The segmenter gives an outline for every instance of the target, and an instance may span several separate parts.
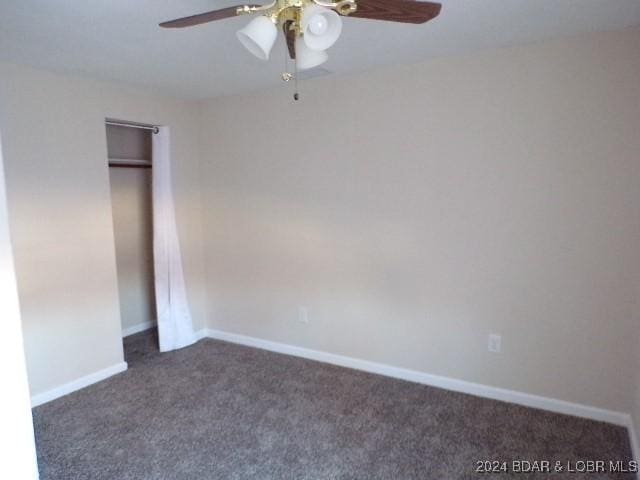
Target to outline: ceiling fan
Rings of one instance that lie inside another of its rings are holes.
[[[194,15],[161,23],[160,26],[166,28],[183,28],[241,15],[261,14],[237,33],[238,40],[253,54],[263,60],[267,60],[277,37],[278,28],[281,28],[286,39],[289,55],[295,62],[297,70],[309,69],[320,65],[328,59],[326,51],[336,42],[342,32],[342,23],[341,16],[417,24],[424,23],[434,18],[440,13],[441,7],[439,3],[410,0],[275,0],[265,5],[239,5]]]

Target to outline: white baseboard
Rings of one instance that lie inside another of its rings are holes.
[[[229,342],[309,359],[340,366],[445,389],[545,410],[614,424],[629,428],[631,418],[629,414],[551,398],[490,386],[388,365],[330,353],[290,345],[212,329],[206,329],[204,336]]]
[[[197,340],[198,341],[204,338],[213,338],[210,334],[210,330],[206,328],[201,329],[195,332],[195,336]]]
[[[125,371],[128,367],[126,362],[122,362],[104,369],[90,374],[68,383],[42,393],[31,396],[31,404],[32,408],[43,404],[90,385],[96,383],[114,375]]]
[[[122,338],[132,335],[149,329],[156,326],[158,324],[153,321],[147,321],[122,329]]]
[[[633,418],[629,415],[629,422],[627,426],[629,432],[631,448],[633,457],[637,462],[640,462],[640,444],[639,439]],[[637,478],[640,478],[640,472],[638,472]]]

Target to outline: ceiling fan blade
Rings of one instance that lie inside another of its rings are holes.
[[[291,26],[294,22],[290,20],[283,23],[283,28],[285,37],[290,58],[294,60],[296,59],[296,53],[295,46],[296,34],[295,30],[291,30]]]
[[[237,5],[234,6],[181,18],[161,23],[159,25],[164,28],[180,28],[193,26],[227,18],[235,17],[238,13],[238,9],[246,6],[244,5]],[[249,5],[249,7],[258,7],[261,5]]]
[[[425,23],[439,15],[442,6],[439,3],[410,0],[357,0],[357,10],[348,16],[352,17],[397,22],[418,24]]]

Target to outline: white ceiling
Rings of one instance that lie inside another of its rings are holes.
[[[284,40],[280,38],[267,64],[247,53],[235,38],[235,31],[247,23],[247,17],[239,17],[181,30],[160,29],[157,24],[162,21],[236,4],[242,2],[231,0],[0,0],[0,60],[139,85],[152,86],[183,97],[204,98],[279,85],[284,65],[285,51]],[[487,48],[511,45],[591,31],[620,30],[640,26],[640,0],[442,0],[443,8],[440,17],[424,25],[413,25],[345,18],[342,37],[330,51],[330,60],[323,66],[335,73],[360,71],[386,65],[418,62],[432,57],[456,54]]]

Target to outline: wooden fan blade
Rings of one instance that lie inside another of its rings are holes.
[[[296,59],[296,53],[295,46],[296,34],[295,30],[291,30],[291,26],[294,22],[290,20],[283,23],[283,28],[285,37],[290,58],[294,60]]]
[[[430,2],[425,2],[410,0],[357,0],[357,10],[348,16],[352,17],[397,22],[419,24],[424,23],[436,17],[440,12],[442,4]]]
[[[193,26],[236,16],[239,8],[245,7],[245,5],[238,5],[190,16],[165,22],[159,24],[160,27],[167,28],[180,28]],[[249,7],[254,7],[254,5],[250,5]]]

